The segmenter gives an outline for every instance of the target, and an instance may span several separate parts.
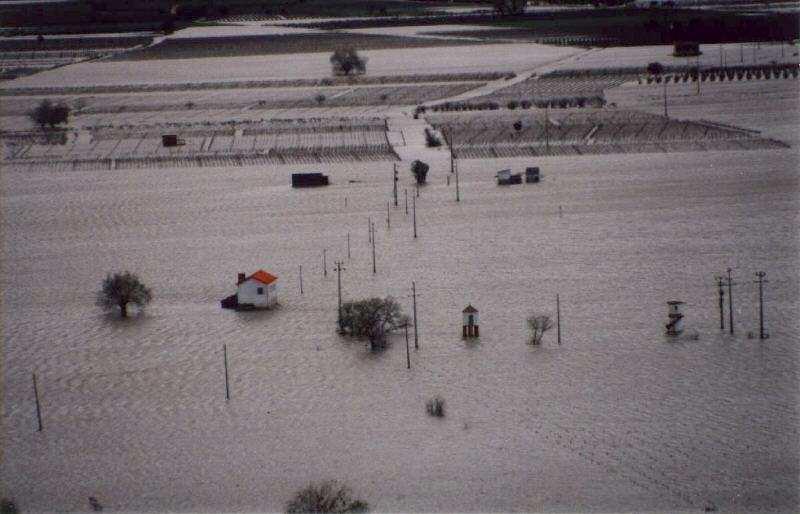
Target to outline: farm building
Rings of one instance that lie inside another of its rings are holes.
[[[244,273],[239,273],[237,279],[237,290],[236,294],[226,298],[221,303],[223,308],[245,309],[256,308],[269,308],[274,306],[277,302],[277,277],[263,270],[259,270],[247,277]]]

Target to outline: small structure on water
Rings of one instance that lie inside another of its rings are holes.
[[[668,318],[669,320],[665,327],[667,335],[676,336],[681,334],[684,330],[683,323],[684,314],[681,312],[683,303],[682,301],[668,301]]]
[[[240,310],[245,309],[268,308],[273,307],[277,302],[277,277],[263,270],[259,270],[248,277],[243,273],[239,273],[237,277],[237,293],[226,298],[221,301],[222,308],[228,308]]]
[[[522,180],[521,173],[514,173],[509,169],[497,171],[496,176],[498,185],[502,185],[521,184]]]
[[[462,335],[464,338],[471,337],[479,337],[479,327],[478,310],[469,304],[462,312],[463,316]]]
[[[525,183],[538,183],[540,180],[540,171],[539,167],[527,167],[525,174]]]
[[[178,136],[174,134],[170,134],[166,135],[162,135],[162,147],[172,147],[181,146],[185,145],[185,140],[178,138]]]
[[[328,176],[318,172],[312,173],[292,173],[292,187],[308,187],[325,186],[329,185],[329,180]]]

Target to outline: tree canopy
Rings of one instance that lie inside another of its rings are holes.
[[[414,160],[411,165],[411,171],[415,178],[418,184],[422,185],[426,183],[426,177],[429,170],[429,165],[419,160]]]
[[[127,317],[127,304],[132,303],[142,307],[151,301],[152,297],[151,290],[144,285],[135,274],[126,271],[123,273],[108,274],[102,283],[101,289],[98,293],[97,298],[97,304],[107,310],[112,310],[117,307],[120,309],[120,313],[123,318]]]
[[[334,75],[343,75],[347,76],[351,74],[364,74],[366,71],[366,65],[367,59],[358,55],[358,52],[352,47],[336,49],[331,56],[330,61],[333,67],[333,71]]]
[[[43,129],[48,125],[53,128],[57,125],[68,122],[70,111],[69,107],[62,103],[54,104],[48,99],[43,99],[34,110],[29,113],[29,116],[34,123],[38,125]]]
[[[553,323],[549,316],[545,315],[532,315],[526,320],[530,331],[530,338],[529,343],[533,345],[539,345],[541,342],[545,332],[549,331],[553,327]]]
[[[343,333],[356,337],[367,338],[373,348],[385,346],[387,333],[401,327],[406,318],[402,314],[401,307],[393,297],[389,296],[383,299],[375,297],[357,301],[346,302],[342,304],[341,315],[341,329]]]

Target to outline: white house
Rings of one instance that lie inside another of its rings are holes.
[[[245,273],[239,273],[237,280],[237,291],[236,296],[239,308],[268,308],[274,306],[277,302],[277,277],[263,270],[259,270],[246,278]]]

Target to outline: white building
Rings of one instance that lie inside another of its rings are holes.
[[[263,270],[259,270],[246,278],[245,273],[239,273],[237,281],[237,291],[236,295],[239,308],[268,308],[274,306],[277,302],[277,282],[278,278]]]

